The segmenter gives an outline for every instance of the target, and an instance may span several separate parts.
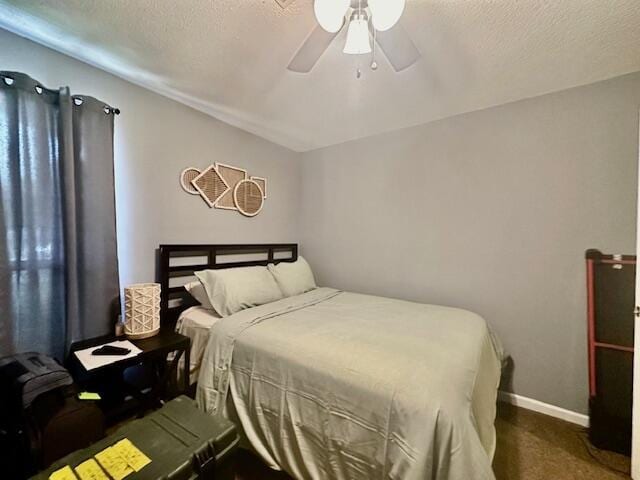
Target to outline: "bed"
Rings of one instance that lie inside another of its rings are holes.
[[[500,372],[500,349],[482,317],[464,310],[345,292],[327,287],[241,311],[212,323],[198,378],[197,401],[210,414],[227,416],[236,422],[247,444],[273,468],[284,470],[296,478],[325,479],[495,479],[490,465],[495,447],[495,405]],[[277,260],[274,251],[281,246],[264,246],[267,258],[247,262],[263,265],[271,261],[296,261],[298,247],[290,245],[291,257]],[[245,246],[247,252],[256,250],[255,246]],[[189,273],[183,266],[178,273]]]
[[[197,381],[202,361],[208,342],[211,327],[221,318],[213,312],[199,305],[189,307],[179,314],[175,329],[179,333],[189,337],[191,341],[190,362],[189,370],[190,374],[190,384],[194,385]],[[185,358],[180,358],[177,372],[184,372],[183,363]]]

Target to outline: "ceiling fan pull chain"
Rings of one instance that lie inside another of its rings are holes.
[[[372,60],[370,66],[370,67],[373,71],[377,70],[378,66],[378,65],[375,59],[376,47],[376,31],[375,27],[372,27],[373,31],[373,41],[372,56]]]

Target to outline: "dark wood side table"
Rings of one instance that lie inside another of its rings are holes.
[[[124,340],[126,337],[103,336],[77,342],[71,345],[66,366],[80,387],[92,391],[97,391],[107,398],[118,387],[138,403],[138,417],[148,409],[162,403],[162,397],[166,396],[170,383],[179,388],[178,383],[182,383],[182,387],[176,394],[187,393],[189,388],[190,338],[170,330],[162,330],[156,335],[149,338],[130,341],[143,351],[137,356],[125,359],[94,369],[87,371],[73,352],[118,340]],[[157,374],[151,387],[141,389],[138,385],[128,380],[125,370],[136,366],[148,367]],[[108,419],[116,417],[126,409],[124,398],[115,402],[117,406],[109,405],[108,401],[100,402]],[[184,358],[184,369],[182,382],[177,380],[179,358]],[[173,353],[173,358],[168,362],[168,355]]]

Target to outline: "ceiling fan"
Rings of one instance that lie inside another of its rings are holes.
[[[396,72],[402,71],[415,63],[421,56],[408,34],[398,22],[404,10],[405,0],[314,0],[314,12],[318,24],[303,43],[287,67],[291,71],[302,73],[309,73],[319,59],[344,26],[347,25],[347,36],[343,52],[347,54],[367,54],[372,52],[372,42],[373,50],[371,68],[376,70],[375,51],[377,44],[391,64]],[[286,0],[276,0],[282,7]]]

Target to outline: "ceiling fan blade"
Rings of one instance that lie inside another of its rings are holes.
[[[308,73],[314,66],[335,37],[340,32],[331,33],[324,30],[321,26],[317,25],[294,56],[287,68],[292,71],[300,73]]]
[[[421,56],[406,30],[399,23],[387,31],[376,31],[376,40],[379,46],[393,67],[396,72],[402,71],[415,63]]]

